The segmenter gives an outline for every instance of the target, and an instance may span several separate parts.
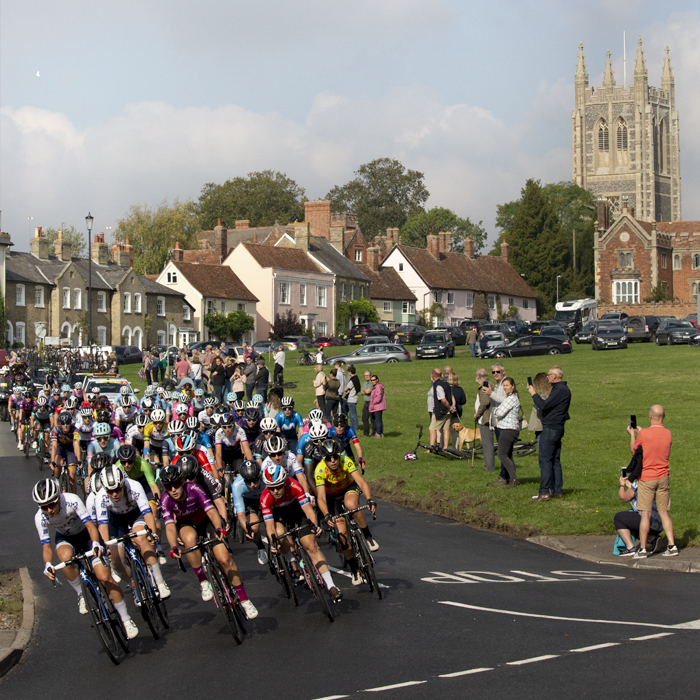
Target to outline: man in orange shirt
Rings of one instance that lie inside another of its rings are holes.
[[[627,430],[630,436],[630,447],[633,454],[640,445],[643,451],[642,471],[638,484],[638,509],[641,513],[640,534],[640,549],[634,554],[634,558],[647,558],[646,544],[649,531],[652,506],[655,498],[657,507],[669,545],[663,556],[678,556],[678,550],[675,544],[672,521],[668,513],[670,506],[669,461],[672,438],[671,432],[663,426],[665,414],[662,405],[654,405],[650,408],[649,417],[650,427],[645,429],[638,428],[634,429],[628,426]]]

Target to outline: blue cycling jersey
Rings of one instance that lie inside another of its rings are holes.
[[[298,431],[303,428],[304,423],[300,414],[294,411],[288,418],[283,411],[281,411],[276,414],[275,419],[280,429],[281,435],[288,440],[297,438]]]
[[[213,446],[210,438],[205,431],[198,434],[197,442],[198,446],[200,446],[204,449],[209,450],[213,450]]]
[[[241,475],[238,475],[234,481],[232,488],[232,492],[235,514],[244,513],[246,509],[244,499],[259,500],[261,494],[265,487],[261,478],[258,488],[252,489],[246,484]]]
[[[329,437],[336,437],[341,443],[343,447],[347,447],[352,440],[359,439],[354,429],[350,426],[346,426],[344,431],[342,435],[338,435],[335,427],[331,427],[329,431]]]
[[[162,443],[161,452],[167,452],[168,459],[173,459],[178,453],[173,440],[171,437],[167,437]]]
[[[309,432],[302,434],[297,443],[296,451],[296,455],[304,456],[304,446],[311,440]]]

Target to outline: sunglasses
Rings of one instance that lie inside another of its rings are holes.
[[[98,442],[107,441],[109,440],[109,436],[100,436],[102,437],[98,437],[97,440]]]
[[[114,494],[121,493],[122,491],[122,487],[118,487],[120,488],[112,489],[106,489],[109,494]]]
[[[183,481],[177,481],[166,484],[164,484],[164,488],[169,491],[175,490],[179,489],[182,485]]]
[[[253,481],[247,480],[245,480],[246,485],[250,486],[251,487],[257,486],[260,482],[260,478],[257,479]]]
[[[504,372],[501,370],[494,370],[493,369],[492,374],[501,374]]]
[[[271,491],[279,491],[284,490],[285,486],[284,483],[283,485],[277,486],[271,486],[267,488]]]
[[[53,503],[49,504],[43,505],[40,507],[42,511],[47,512],[54,509],[58,504],[58,501],[54,501]]]
[[[268,453],[271,458],[280,457],[281,457],[284,455],[284,451],[282,451],[280,452]]]

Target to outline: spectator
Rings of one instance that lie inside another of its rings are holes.
[[[451,389],[447,381],[443,379],[441,372],[439,368],[434,368],[431,374],[433,397],[433,417],[430,426],[430,446],[435,447],[438,433],[442,436],[442,445],[446,447],[450,445],[450,435],[449,435],[451,420],[456,411],[453,406]]]
[[[286,357],[285,351],[286,349],[284,345],[279,345],[277,351],[274,356],[274,367],[273,382],[276,386],[284,384],[284,372]]]
[[[327,382],[325,396],[326,414],[326,419],[330,422],[332,418],[339,410],[339,406],[341,399],[339,392],[341,384],[337,377],[339,371],[334,367],[330,372],[330,377]]]
[[[546,373],[540,372],[534,377],[533,384],[537,393],[542,399],[546,399],[549,395],[551,391],[551,386],[548,381]],[[539,443],[539,436],[542,431],[541,412],[534,404],[533,406],[528,424],[530,430],[535,432],[536,437]]]
[[[246,378],[242,370],[240,365],[237,365],[231,378],[232,382],[231,385],[231,389],[239,400],[245,395],[245,390],[246,386],[245,382]]]
[[[474,420],[478,423],[482,445],[484,464],[484,471],[491,472],[495,470],[494,431],[491,425],[490,417],[491,411],[491,396],[485,391],[486,387],[493,389],[493,385],[488,380],[488,374],[486,368],[479,368],[476,374],[476,381],[479,387],[475,404],[475,409]]]
[[[506,397],[505,391],[503,387],[503,382],[505,375],[505,371],[502,363],[495,363],[491,369],[493,379],[496,384],[484,389],[485,393],[489,394],[491,400],[490,423],[498,443],[499,434],[498,418],[495,412],[499,405]],[[508,471],[502,463],[498,479],[494,482],[491,482],[487,485],[506,485],[509,480]]]
[[[150,367],[150,354],[147,352],[143,352],[143,367],[145,378],[147,385],[153,384]]]
[[[267,394],[269,383],[269,371],[265,364],[265,359],[260,355],[257,361],[257,371],[255,377],[255,385],[254,383],[255,392],[263,396],[263,402],[267,402]]]
[[[357,434],[359,430],[359,425],[357,413],[357,406],[361,387],[354,365],[347,366],[348,380],[345,390],[345,398],[347,405],[350,424]]]
[[[372,374],[371,379],[373,387],[370,396],[370,403],[369,410],[373,417],[373,423],[375,427],[375,433],[374,437],[379,438],[384,438],[383,429],[383,413],[387,408],[386,403],[384,385],[380,383],[376,374]]]
[[[476,330],[472,327],[467,333],[466,342],[469,346],[472,359],[476,357],[476,352],[477,334]]]
[[[434,405],[434,395],[432,381],[432,373],[431,376],[431,384],[428,390],[427,395],[427,409],[429,418],[428,422],[429,426],[433,423]],[[436,436],[436,445],[441,445],[441,437],[438,433]]]
[[[670,505],[669,461],[672,442],[672,433],[663,424],[665,412],[661,405],[654,405],[650,408],[649,417],[650,427],[645,429],[638,428],[634,429],[628,426],[627,430],[630,435],[630,448],[632,453],[642,447],[642,469],[638,484],[638,508],[641,513],[641,518],[639,534],[640,540],[639,550],[634,554],[634,558],[647,558],[646,548],[654,500],[668,541],[668,547],[662,556],[678,556],[678,549],[675,542],[672,520],[668,512]]]
[[[323,348],[319,347],[315,357],[315,364],[319,365],[317,364],[323,365],[324,363],[325,358],[323,352]]]
[[[339,390],[338,392],[340,396],[340,403],[339,410],[347,415],[348,412],[347,407],[347,403],[345,399],[345,391],[347,384],[347,376],[340,360],[337,360],[333,363],[337,373],[337,378],[340,384]]]
[[[183,353],[181,357],[175,366],[176,378],[178,385],[182,379],[189,377],[191,366],[187,359],[187,355]]]
[[[266,405],[266,416],[274,419],[281,410],[280,389],[274,388],[268,392],[268,401]]]
[[[166,373],[168,361],[168,356],[167,352],[165,352],[160,354],[160,359],[158,367],[160,374],[160,380],[161,384],[165,382]]]
[[[551,366],[547,375],[551,388],[551,392],[547,398],[543,399],[538,395],[534,386],[528,386],[528,391],[533,398],[534,404],[541,412],[542,431],[539,437],[539,463],[541,474],[541,480],[539,494],[533,499],[541,502],[548,501],[552,498],[563,498],[563,476],[560,458],[562,442],[565,430],[565,423],[569,418],[568,410],[571,402],[571,393],[566,383],[562,381],[563,372],[560,366]]]
[[[360,393],[363,397],[362,422],[363,420],[363,435],[373,437],[376,433],[373,417],[369,410],[371,396],[371,392],[373,387],[371,380],[371,372],[365,370],[364,375],[364,382],[361,388]]]
[[[224,358],[228,357],[228,350],[226,345],[224,341],[222,341],[219,347],[220,355]]]
[[[201,388],[202,378],[202,372],[203,368],[199,357],[194,356],[191,364],[190,377],[194,383],[194,388],[196,389]]]
[[[498,455],[502,468],[506,470],[508,477],[507,488],[519,487],[521,483],[517,478],[515,464],[512,457],[513,451],[513,446],[519,435],[520,429],[520,402],[514,378],[506,377],[503,381],[503,387],[506,397],[494,411],[498,420],[499,431],[498,440]]]
[[[488,346],[488,341],[483,331],[479,333],[479,339],[478,343],[479,347],[479,355],[481,355],[487,350]]]
[[[245,359],[246,364],[243,371],[245,378],[245,386],[246,398],[249,402],[252,396],[255,383],[255,377],[257,373],[257,369],[250,354],[248,354]]]
[[[459,377],[455,372],[451,371],[448,375],[448,384],[450,385],[453,401],[453,405],[456,411],[456,418],[461,421],[463,411],[463,407],[466,403],[466,395],[463,389],[459,384]],[[456,449],[459,442],[459,437],[457,433],[453,433],[453,439],[452,446]]]
[[[153,352],[150,356],[149,364],[150,374],[151,372],[152,383],[157,384],[158,382],[158,375],[160,364],[160,358],[157,352]]]
[[[314,368],[316,372],[316,376],[313,383],[318,408],[323,412],[324,416],[326,416],[325,394],[328,380],[323,371],[323,366],[320,364],[316,364]]]
[[[226,377],[225,368],[219,357],[214,357],[209,369],[209,380],[213,393],[218,400],[220,405],[224,399],[223,394],[225,386]]]
[[[237,367],[237,366],[234,360],[231,356],[227,356],[225,362],[226,379],[225,392],[226,395],[233,390],[233,376]]]
[[[640,533],[642,516],[638,506],[638,481],[631,482],[623,476],[619,478],[619,497],[622,502],[629,503],[633,510],[618,512],[614,517],[614,524],[619,537],[624,544],[624,548],[616,544],[614,554],[621,556],[633,556],[636,551],[634,544],[634,538]],[[652,538],[648,551],[649,554],[655,554],[660,540],[660,536],[663,526],[654,500],[652,507],[650,522],[650,531]]]
[[[205,348],[205,352],[202,354],[201,361],[204,367],[211,365],[213,359],[212,346],[208,344]]]

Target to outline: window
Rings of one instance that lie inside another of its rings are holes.
[[[44,288],[39,286],[35,287],[35,307],[42,308],[44,307]]]
[[[515,305],[514,302],[514,298],[509,298],[509,307]]]
[[[183,311],[182,315],[183,321],[190,321],[191,317],[191,309],[189,305],[187,304],[183,304]]]
[[[598,128],[598,150],[601,152],[609,152],[609,134],[608,127],[605,121],[601,121]]]
[[[317,295],[316,306],[325,308],[327,305],[327,288],[324,286],[317,285]],[[320,335],[324,335],[326,333],[319,333]]]
[[[25,322],[17,322],[15,325],[15,335],[14,339],[16,343],[26,344],[25,335]]]
[[[237,310],[241,311],[246,312],[246,304],[244,303],[238,303],[237,306]]]
[[[125,292],[124,295],[123,305],[123,309],[124,313],[131,313],[131,295],[129,292]]]
[[[434,294],[435,302],[438,303],[442,303],[443,299],[443,292],[441,291],[436,291]]]
[[[221,313],[224,314],[226,313],[226,303],[225,301],[221,301],[220,305]]]
[[[215,302],[212,300],[208,300],[207,303],[207,312],[208,314],[215,313],[216,309],[215,308]]]
[[[62,304],[63,309],[70,309],[70,288],[65,287],[64,289],[63,287],[63,306]]]
[[[691,293],[693,298],[697,298],[698,290],[698,283],[693,283],[691,289]]]
[[[25,286],[22,284],[16,284],[16,306],[25,306]]]
[[[106,327],[102,326],[97,326],[97,344],[102,346],[107,345],[106,334]]]
[[[364,298],[365,294],[365,289],[364,285],[360,285],[359,290],[359,294],[360,298]]]
[[[81,309],[82,305],[82,298],[81,289],[73,289],[73,309]]]
[[[97,292],[97,307],[98,305],[97,312],[106,312],[106,292]]]
[[[350,300],[353,301],[354,301],[355,297],[355,285],[353,284],[351,284],[350,289]]]
[[[306,296],[306,284],[301,282],[300,287],[300,304],[301,306],[305,306],[307,305]]]
[[[290,283],[282,281],[279,284],[279,304],[283,304],[287,305],[290,304]]]
[[[639,280],[616,280],[613,284],[613,304],[626,303],[639,303]]]
[[[467,293],[466,296],[466,307],[470,308],[473,307],[473,293]]]
[[[346,291],[346,285],[343,281],[341,284],[340,291],[340,295],[341,301],[345,301]]]
[[[355,261],[357,262],[361,262],[362,260],[362,250],[360,249],[355,249]]]
[[[668,268],[667,267],[667,254],[662,252],[661,257],[661,267],[664,269]]]
[[[167,283],[172,284],[177,284],[177,272],[168,272],[166,276],[167,282]]]
[[[700,254],[694,254],[692,258],[692,265],[693,269],[697,269],[700,268]]]
[[[454,292],[448,292],[447,295],[447,303],[453,305],[455,302],[455,297]]]
[[[628,146],[628,134],[626,125],[624,120],[620,119],[617,128],[617,147],[618,151],[627,150]]]
[[[390,301],[384,301],[383,304],[383,311],[386,312],[391,312],[392,310],[392,302]]]
[[[157,316],[161,316],[161,317],[165,316],[165,298],[163,297],[157,297]]]
[[[404,301],[402,304],[402,313],[405,314],[414,314],[415,312],[415,303],[413,302]]]
[[[158,330],[160,331],[157,331],[157,344],[161,345],[165,345],[166,341],[166,332],[162,330]]]
[[[488,298],[488,307],[490,310],[494,310],[496,305],[496,300],[494,295],[489,295]]]
[[[529,309],[529,300],[527,299],[523,299],[523,309]]]
[[[141,313],[141,301],[142,297],[141,294],[136,293],[135,295],[134,293],[134,313]]]
[[[451,321],[451,325],[455,327],[460,325],[460,319],[458,318],[452,318]]]
[[[680,270],[681,268],[681,256],[677,254],[673,256],[673,269],[676,270]]]
[[[398,265],[398,269],[400,272],[404,270],[404,267],[403,262],[400,262]]]
[[[320,322],[320,321],[316,323],[316,328],[317,336],[322,336],[320,337],[326,336],[327,332],[327,322]]]

